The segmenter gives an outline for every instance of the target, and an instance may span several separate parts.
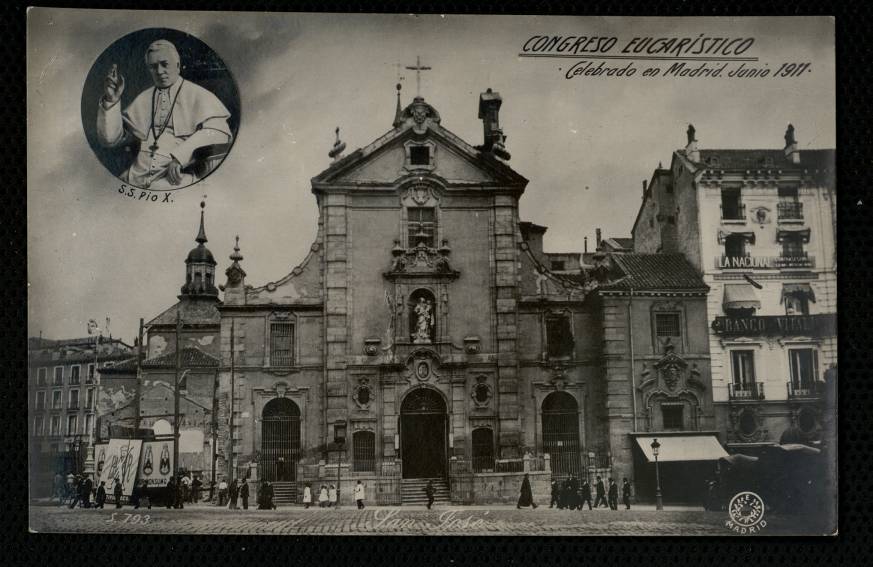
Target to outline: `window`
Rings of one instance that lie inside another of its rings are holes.
[[[410,161],[411,165],[430,165],[430,148],[427,146],[410,146]]]
[[[271,341],[270,362],[271,366],[292,366],[293,360],[294,324],[287,322],[273,322],[271,325]]]
[[[59,385],[63,383],[63,367],[55,367],[54,370],[54,383],[55,385]]]
[[[556,271],[563,271],[565,268],[565,261],[553,260],[551,262],[551,270]]]
[[[37,386],[47,386],[47,369],[43,367],[44,368],[38,368],[37,373]]]
[[[786,294],[784,301],[785,302],[786,315],[792,316],[793,315],[809,315],[809,306],[808,297],[804,294],[797,293],[795,294]]]
[[[86,409],[94,409],[94,388],[88,388],[86,392]]]
[[[60,409],[62,406],[62,390],[56,390],[52,392],[52,409]]]
[[[746,238],[742,235],[736,234],[732,234],[725,237],[724,243],[725,249],[725,256],[732,257],[742,257],[746,256]]]
[[[93,363],[89,364],[88,365],[87,370],[87,374],[86,383],[93,383],[95,378],[95,366]]]
[[[358,431],[353,434],[353,470],[357,472],[375,471],[375,433],[368,431]]]
[[[78,409],[79,405],[79,389],[71,389],[69,392],[69,400],[68,409]]]
[[[81,368],[79,365],[71,366],[70,384],[77,385],[80,383],[80,372]]]
[[[741,190],[737,188],[733,189],[723,189],[721,196],[722,219],[729,220],[742,220],[744,217],[744,208],[741,202]]]
[[[45,409],[46,401],[46,391],[38,391],[36,394],[36,398],[35,409],[40,410]]]
[[[798,191],[797,187],[780,187],[778,190],[779,202],[796,202],[798,199]]]
[[[408,221],[408,243],[410,247],[414,247],[422,243],[426,246],[431,248],[435,246],[436,221],[435,214],[435,209],[431,207],[413,207],[407,209]]]
[[[785,234],[782,239],[782,257],[802,257],[805,255],[803,245],[803,238],[801,235],[791,234]]]
[[[755,384],[754,357],[754,351],[750,350],[733,350],[731,354],[733,381],[734,385],[749,386]]]
[[[74,435],[78,433],[78,415],[72,415],[68,416],[67,421],[67,435]]]
[[[668,404],[662,404],[661,407],[663,426],[664,430],[684,430],[684,405]]]
[[[558,316],[551,316],[546,319],[546,326],[548,357],[569,357],[573,356],[574,341],[569,317],[563,315]]]
[[[681,344],[681,321],[679,313],[676,312],[672,313],[655,313],[655,331],[658,342],[664,344],[669,339],[670,344],[676,346]]]
[[[33,436],[44,436],[44,416],[39,416],[34,419],[34,423]]]
[[[494,471],[495,465],[493,435],[493,429],[483,427],[472,430],[472,450],[473,470],[476,472],[489,472]]]
[[[50,435],[60,435],[60,416],[55,415],[51,417],[50,424]]]
[[[818,377],[817,350],[808,349],[795,349],[789,350],[790,373],[792,385],[795,390],[811,390]]]

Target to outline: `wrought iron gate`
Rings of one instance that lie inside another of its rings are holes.
[[[295,480],[297,464],[300,454],[300,414],[299,409],[294,402],[285,398],[277,398],[265,405],[262,417],[262,428],[260,461],[259,466],[261,478],[273,482],[291,482]]]
[[[583,472],[581,455],[582,451],[579,436],[579,423],[578,406],[574,398],[565,392],[556,392],[549,395],[543,402],[542,417],[543,452],[551,455],[551,468],[555,477],[582,476]]]

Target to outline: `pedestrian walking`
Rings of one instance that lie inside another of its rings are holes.
[[[628,511],[630,509],[631,487],[628,478],[624,477],[622,487],[622,500]]]
[[[311,484],[308,482],[304,488],[303,495],[303,500],[304,508],[307,509],[309,508],[312,502]]]
[[[93,487],[93,481],[89,477],[84,480],[82,487],[82,494],[81,499],[83,508],[91,508],[91,498]]]
[[[618,510],[618,488],[613,478],[610,478],[609,481],[608,496],[608,500],[609,508],[613,510]]]
[[[167,509],[174,508],[177,490],[175,478],[171,476],[165,489],[165,505]]]
[[[137,498],[137,506],[145,506],[150,510],[151,508],[150,493],[148,489],[147,481],[143,480]]]
[[[81,486],[80,488],[81,481],[77,474],[76,476],[73,477],[73,481],[71,485],[70,492],[71,494],[69,508],[74,509],[79,501],[81,494]]]
[[[105,481],[101,481],[96,493],[95,506],[96,508],[103,509],[106,498]]]
[[[247,480],[243,479],[240,486],[239,493],[242,503],[243,510],[248,510],[249,492],[249,485]]]
[[[561,484],[561,488],[559,496],[559,509],[564,509],[570,507],[572,487],[571,486],[571,480],[568,476]]]
[[[202,488],[202,482],[199,477],[195,477],[191,484],[191,503],[198,502],[201,500]]]
[[[184,509],[184,500],[182,488],[182,483],[181,478],[177,479],[174,495],[174,502],[173,507],[176,509]]]
[[[364,509],[365,489],[364,485],[359,479],[355,487],[354,495],[358,510]]]
[[[569,483],[568,507],[572,510],[577,510],[581,505],[579,501],[579,484],[578,480],[575,476],[571,476]]]
[[[526,472],[521,483],[520,494],[517,504],[517,509],[521,509],[523,507],[531,507],[532,509],[536,509],[537,505],[533,500],[532,490],[530,482],[529,476]]]
[[[558,481],[553,478],[550,485],[551,493],[551,497],[549,509],[554,507],[559,505],[559,501],[560,487]]]
[[[122,505],[123,488],[120,479],[116,478],[114,483],[113,492],[114,497],[115,501],[115,505],[116,509],[121,509]],[[102,504],[100,507],[102,508]]]
[[[268,510],[277,508],[273,502],[274,493],[273,488],[270,482],[265,480],[262,485],[259,497],[259,505],[258,509],[266,509]]]
[[[604,506],[608,507],[608,504],[606,500],[606,492],[604,484],[601,477],[597,476],[595,485],[596,495],[594,507],[599,508],[601,501]]]
[[[328,493],[326,485],[321,485],[319,496],[319,507],[323,508],[327,506],[328,498]]]
[[[328,507],[335,507],[337,504],[337,499],[338,497],[337,490],[333,484],[331,484],[328,490],[328,494],[329,498]]]
[[[131,493],[130,502],[134,509],[138,509],[140,504],[141,485],[135,482],[132,489]]]
[[[429,480],[424,490],[427,498],[427,507],[429,511],[431,509],[434,502],[435,496],[435,489],[431,480]]]
[[[229,509],[233,510],[238,508],[237,502],[238,504],[239,487],[237,479],[233,479],[230,485],[229,490]]]
[[[581,486],[581,501],[579,507],[581,511],[586,503],[591,511],[592,508],[591,491],[591,486],[586,477]]]
[[[222,508],[225,504],[227,499],[228,485],[225,479],[222,479],[218,486],[218,496],[219,500],[218,505]]]
[[[190,502],[190,484],[191,482],[190,473],[181,476],[181,495],[183,502]]]

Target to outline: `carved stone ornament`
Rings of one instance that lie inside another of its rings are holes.
[[[480,353],[480,338],[476,336],[464,337],[464,344],[465,352],[472,355]]]
[[[423,205],[428,202],[431,196],[430,190],[427,186],[423,185],[417,185],[412,187],[410,191],[411,196],[414,202],[419,205]]]
[[[760,442],[768,440],[769,436],[768,430],[763,427],[765,422],[758,408],[751,406],[746,406],[742,407],[733,407],[730,412],[731,432],[734,440],[740,442]]]
[[[376,356],[379,352],[379,348],[381,343],[381,339],[377,338],[369,338],[364,340],[364,353],[368,356]]]
[[[415,354],[409,365],[409,371],[406,377],[407,381],[422,383],[439,380],[440,375],[434,370],[434,362],[426,352],[422,352]]]
[[[405,249],[400,245],[400,241],[396,239],[392,251],[392,260],[390,270],[384,275],[392,279],[404,275],[414,276],[419,275],[434,275],[454,279],[459,276],[459,272],[451,268],[449,257],[451,253],[451,249],[448,244],[448,240],[444,239],[440,248],[430,248],[421,241],[415,246]]]
[[[752,217],[756,223],[761,224],[766,224],[770,223],[771,219],[771,211],[767,207],[758,207],[751,210]]]
[[[474,403],[477,408],[485,408],[489,406],[493,393],[491,386],[487,382],[487,376],[476,376],[476,384],[473,385],[471,393],[471,397]]]
[[[563,390],[566,386],[566,381],[565,368],[560,365],[554,365],[552,368],[552,376],[550,381],[556,390]]]
[[[374,391],[370,384],[370,379],[366,377],[358,378],[358,383],[353,390],[352,394],[352,398],[357,407],[363,410],[369,409],[370,406],[374,398]]]
[[[275,386],[275,390],[278,398],[284,398],[287,392],[288,387],[286,383],[282,382],[278,382]]]
[[[670,391],[674,391],[677,387],[682,376],[688,364],[684,359],[675,354],[673,345],[667,345],[665,349],[665,356],[655,363],[654,366],[659,372],[666,386]]]

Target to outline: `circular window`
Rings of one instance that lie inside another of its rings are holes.
[[[814,411],[808,408],[804,408],[799,413],[797,423],[802,432],[809,433],[816,427],[816,417]]]
[[[745,436],[752,436],[757,430],[758,426],[756,417],[753,411],[749,410],[744,410],[740,416],[739,422],[740,432]]]

